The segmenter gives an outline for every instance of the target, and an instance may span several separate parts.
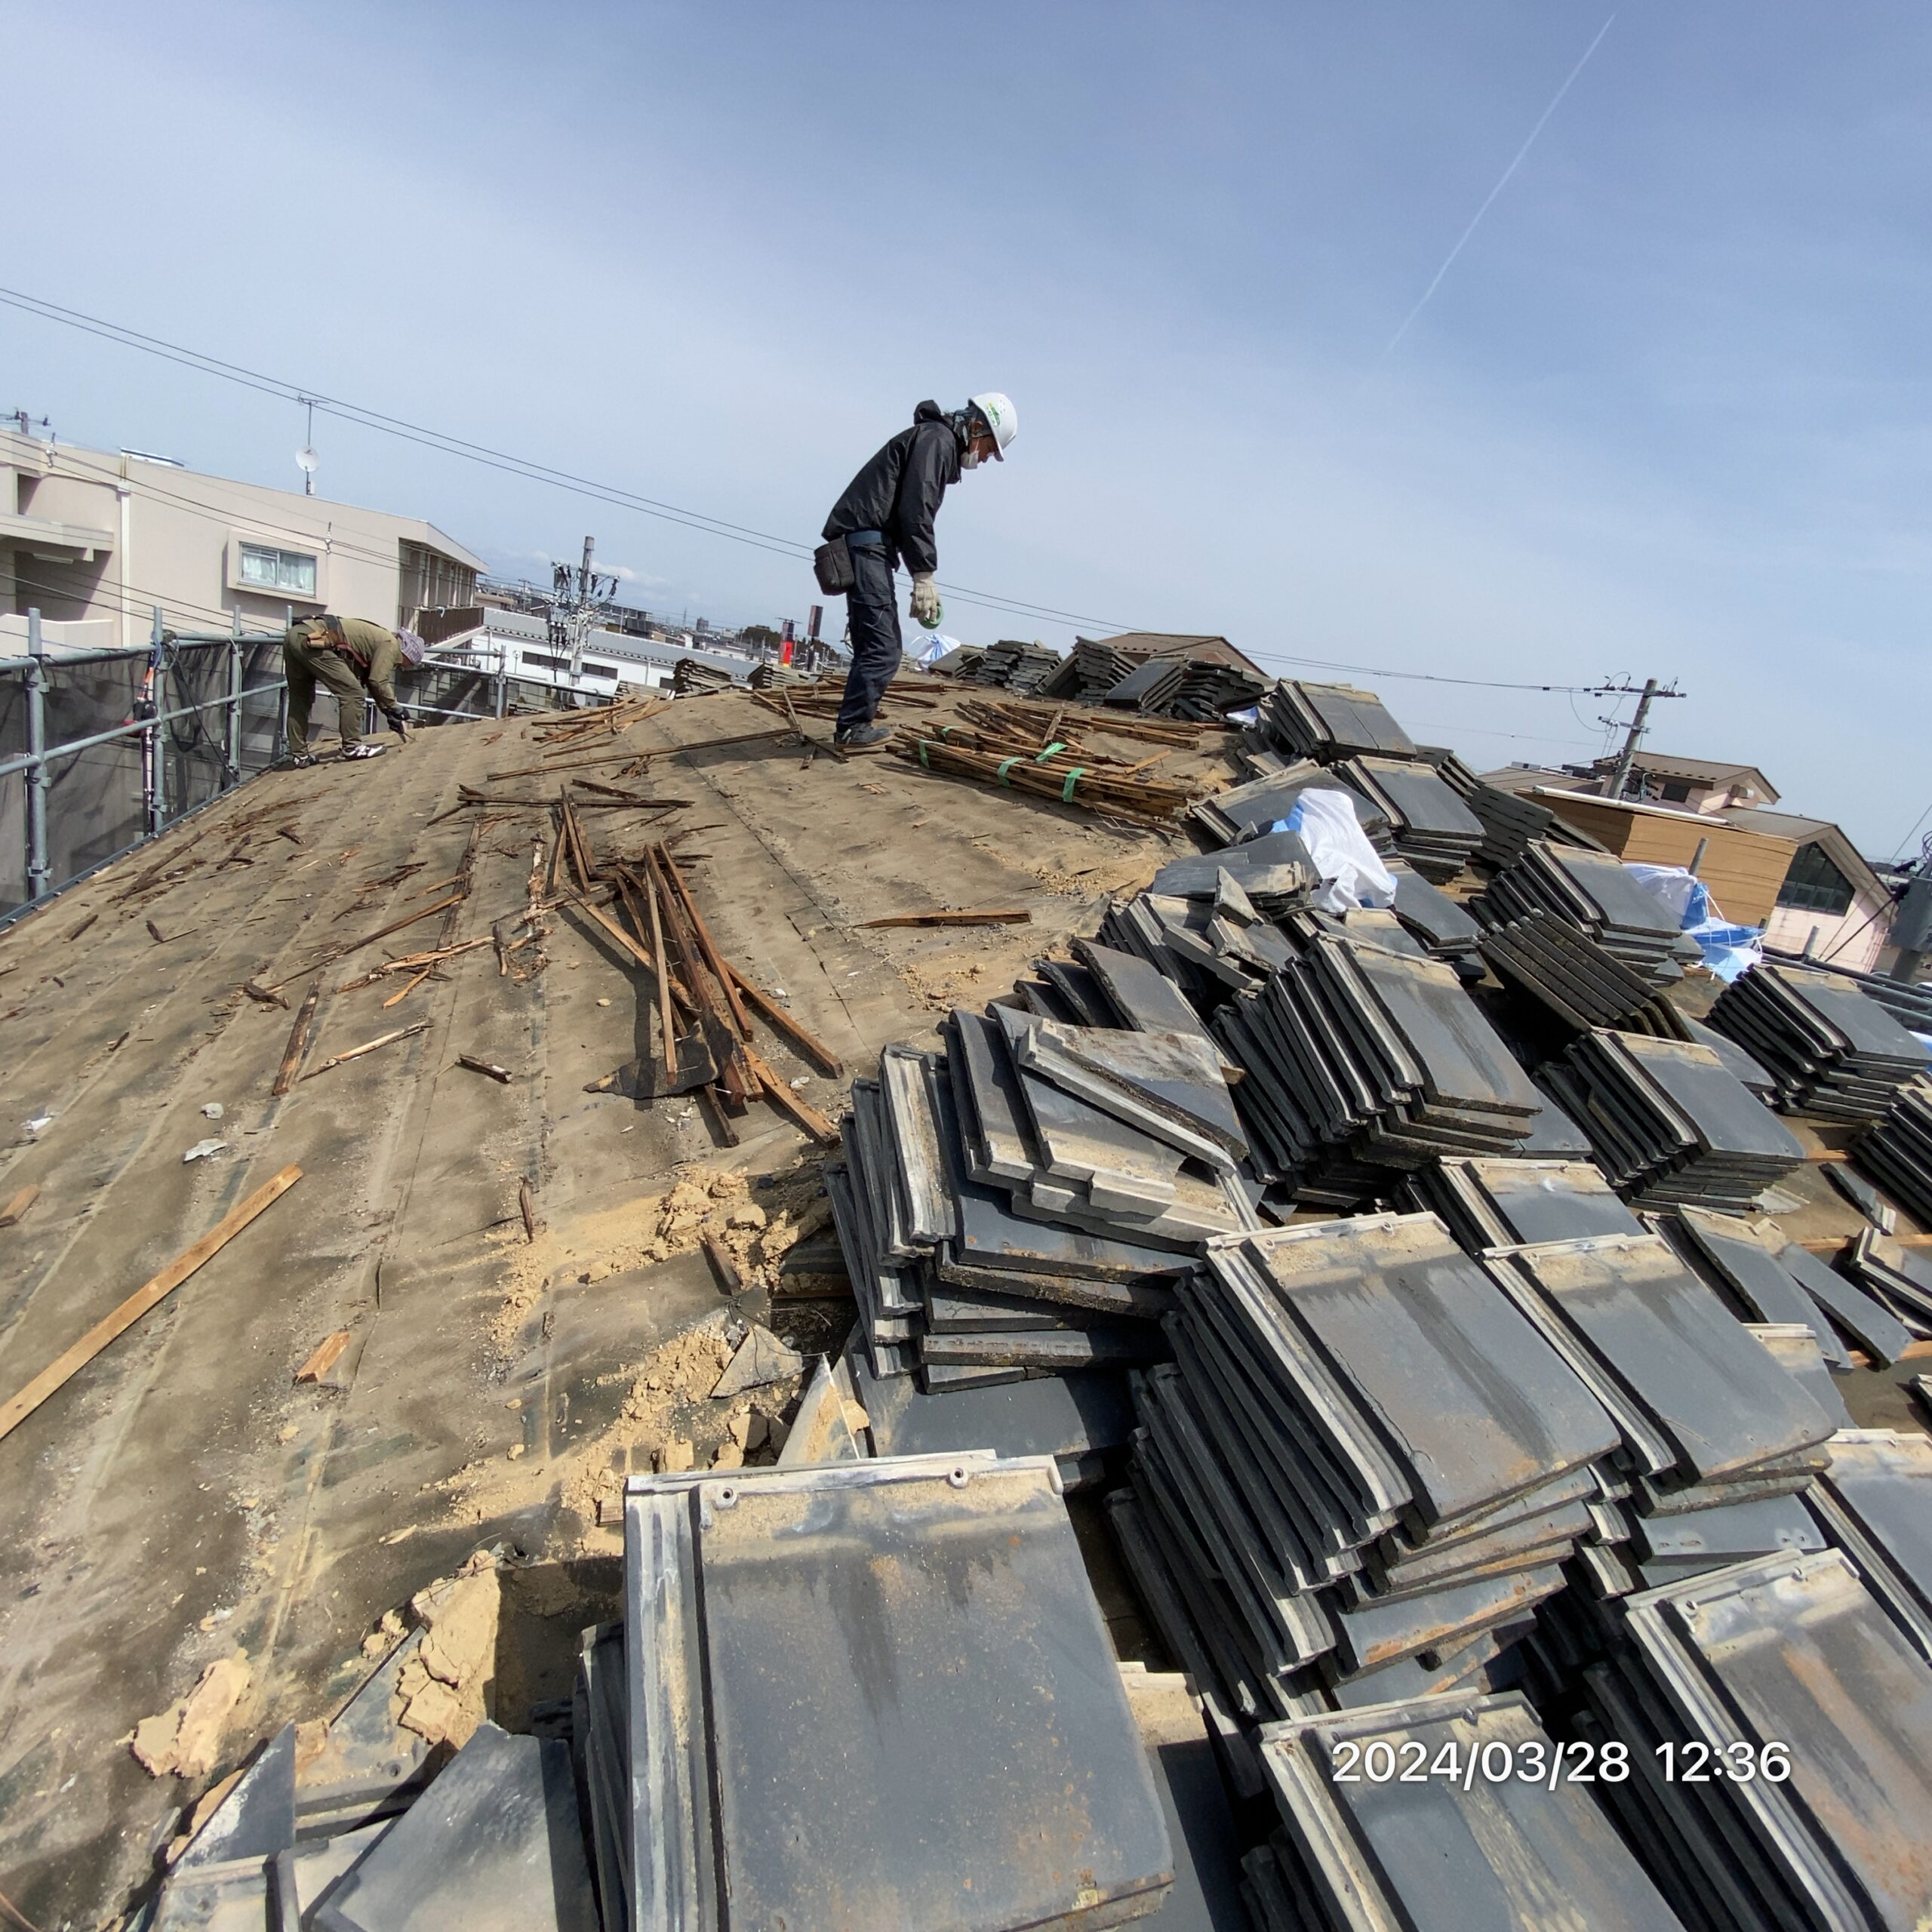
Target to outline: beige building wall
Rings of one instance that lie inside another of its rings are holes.
[[[169,628],[185,633],[229,631],[238,614],[245,631],[281,629],[290,612],[361,617],[390,626],[411,622],[421,606],[472,602],[483,561],[426,521],[209,475],[134,457],[70,448],[11,431],[0,431],[0,614],[20,614],[35,606],[53,623],[109,622],[115,643],[144,643],[158,604]]]
[[[1774,907],[1765,926],[1766,945],[1784,952],[1801,953],[1817,931],[1816,957],[1830,964],[1866,971],[1876,971],[1890,929],[1890,899],[1861,891],[1855,895],[1850,909],[1844,915],[1783,906]]]

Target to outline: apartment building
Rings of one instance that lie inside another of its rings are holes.
[[[0,430],[0,656],[17,654],[28,609],[40,609],[52,640],[72,648],[140,644],[147,638],[157,605],[169,627],[183,633],[248,630],[279,629],[290,612],[362,617],[389,624],[411,624],[422,611],[473,603],[483,560],[425,521],[205,474],[154,457],[91,451],[9,428]]]

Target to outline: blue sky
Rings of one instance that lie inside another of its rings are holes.
[[[1795,809],[1838,818],[1869,853],[1889,855],[1932,798],[1925,743],[1930,15],[1900,4],[1824,10],[1810,0],[1627,5],[1414,325],[1390,341],[1611,10],[1561,0],[1273,5],[15,5],[8,9],[8,64],[36,111],[15,133],[2,282],[400,416],[757,528],[809,538],[854,469],[924,398],[1008,389],[1023,426],[1010,462],[963,480],[940,525],[943,579],[1128,626],[1223,632],[1275,669],[1296,656],[1474,679],[1676,678],[1690,697],[1659,709],[1657,749],[1758,763]],[[592,531],[640,603],[732,621],[801,614],[815,594],[799,565],[319,418],[325,494],[428,516],[506,569],[536,573]],[[295,408],[0,309],[0,407],[27,406],[73,441],[162,451],[217,472],[294,484]],[[1453,743],[1477,764],[1589,756],[1612,701],[1432,684],[1369,678],[1418,737]],[[968,640],[1074,633],[952,601],[946,628]]]

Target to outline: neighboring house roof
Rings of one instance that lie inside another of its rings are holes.
[[[1498,790],[1521,796],[1543,787],[1580,792],[1586,782],[1559,769],[1517,764],[1479,774],[1480,781]]]
[[[397,520],[413,524],[423,534],[411,537],[427,548],[438,552],[459,564],[481,574],[488,568],[485,560],[427,521],[421,519],[401,518]]]
[[[1187,657],[1224,664],[1242,669],[1266,681],[1272,676],[1222,636],[1142,632],[1128,632],[1098,641],[1122,653],[1147,657]]]
[[[1888,888],[1835,823],[1772,811],[1732,806],[1709,815],[1742,829],[1792,840],[1798,845],[1817,843],[1860,895],[1888,900],[1891,895]]]
[[[1780,795],[1761,770],[1749,764],[1690,758],[1639,750],[1633,760],[1632,771],[1651,777],[1718,789],[1748,783],[1767,804],[1775,804]],[[1606,774],[1613,771],[1617,760],[1613,756],[1597,760],[1595,769]]]

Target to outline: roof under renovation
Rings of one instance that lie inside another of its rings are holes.
[[[266,774],[0,932],[0,1889],[30,1924],[887,1928],[1420,1924],[1445,1897],[1470,1925],[1907,1924],[1932,1914],[1921,1822],[1932,1798],[1932,1448],[1919,1403],[1932,1331],[1932,995],[1777,964],[1725,983],[1614,852],[1411,740],[1371,692],[1275,684],[1248,725],[1001,689],[904,673],[881,755],[831,749],[832,695],[805,683],[426,729],[375,761]],[[1647,1766],[1749,1753],[1749,1790],[1552,1777],[1616,1745]],[[1343,903],[1331,838],[1394,886]]]

